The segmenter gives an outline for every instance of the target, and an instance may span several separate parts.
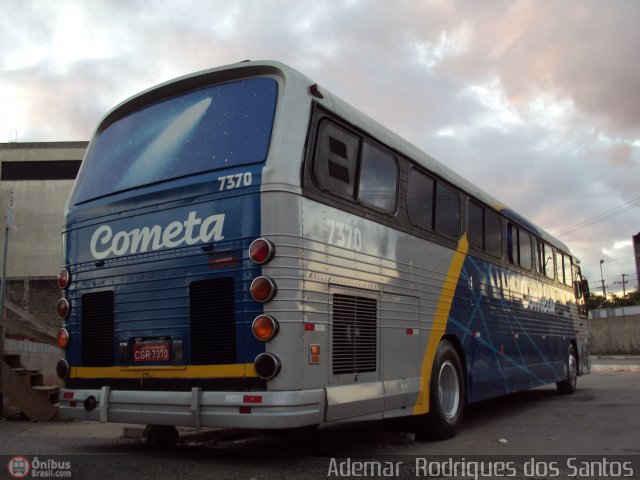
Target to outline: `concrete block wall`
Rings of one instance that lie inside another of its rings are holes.
[[[640,314],[633,315],[597,318],[590,318],[588,321],[588,326],[592,341],[592,354],[640,354]]]
[[[61,291],[54,276],[49,278],[36,278],[8,279],[7,300],[13,303],[42,322],[57,329],[62,325],[62,320],[56,315],[56,304],[61,295]],[[16,319],[20,319],[10,311],[9,315]]]

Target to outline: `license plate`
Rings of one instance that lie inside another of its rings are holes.
[[[168,342],[155,342],[153,343],[139,343],[133,345],[133,362],[145,362],[170,361],[170,346]]]

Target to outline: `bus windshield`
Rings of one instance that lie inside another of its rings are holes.
[[[72,204],[77,204],[113,193],[149,184],[227,167],[264,162],[267,156],[274,116],[277,93],[277,81],[271,78],[259,77],[210,86],[165,99],[140,109],[118,120],[96,134],[81,170],[72,198]]]

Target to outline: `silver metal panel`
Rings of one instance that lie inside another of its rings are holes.
[[[254,392],[250,395],[245,392],[203,392],[196,388],[189,392],[110,391],[108,409],[108,422],[186,426],[212,426],[238,428],[263,428],[268,429],[291,428],[322,423],[325,403],[325,390],[312,390],[281,392]],[[72,405],[73,400],[63,398],[60,404],[60,417],[82,420],[101,421],[101,413],[104,409],[102,399],[103,390],[74,390],[75,406]],[[93,395],[98,402],[97,408],[87,413],[81,400]],[[260,396],[260,403],[243,401],[245,396]],[[251,412],[243,413],[239,407],[249,408]]]
[[[421,377],[405,378],[407,379],[384,381],[385,397],[385,411],[387,411],[409,407],[413,407],[417,400],[418,394],[421,384]],[[406,411],[403,415],[407,415],[411,413],[410,411]]]
[[[327,397],[326,420],[327,422],[363,416],[364,415],[372,414],[384,411],[385,397],[384,384],[381,382],[371,382],[367,383],[326,387]]]

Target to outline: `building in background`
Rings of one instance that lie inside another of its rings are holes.
[[[89,142],[48,142],[44,143],[0,143],[0,204],[3,224],[7,201],[7,189],[13,188],[15,195],[15,214],[17,231],[9,231],[7,270],[7,289],[6,300],[19,308],[21,313],[8,311],[9,326],[6,347],[8,352],[20,353],[27,364],[32,368],[42,368],[42,364],[48,364],[47,355],[60,355],[54,347],[22,340],[31,336],[20,327],[28,323],[24,318],[32,318],[57,330],[62,322],[56,314],[56,304],[61,295],[56,280],[62,261],[62,238],[61,231],[65,206],[86,149]],[[0,235],[0,249],[4,248],[4,235]],[[55,370],[55,360],[52,364]]]

